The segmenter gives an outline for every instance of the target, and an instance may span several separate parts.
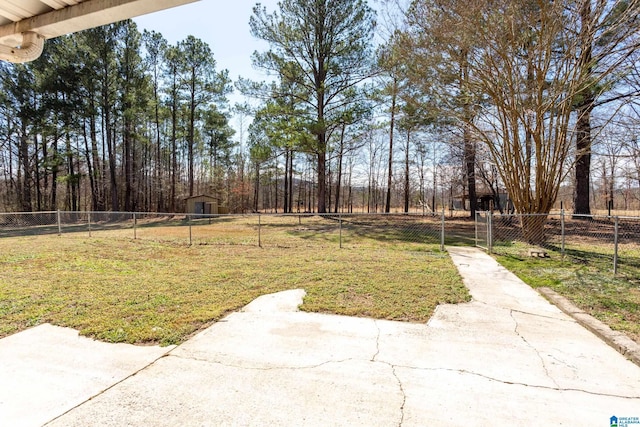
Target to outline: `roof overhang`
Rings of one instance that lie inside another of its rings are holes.
[[[0,59],[13,62],[24,62],[36,59],[42,52],[44,40],[79,31],[104,25],[200,0],[0,0]]]

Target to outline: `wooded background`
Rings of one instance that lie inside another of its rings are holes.
[[[640,82],[639,51],[640,2],[636,0],[508,1],[417,0],[404,5],[387,1],[374,10],[362,0],[283,0],[275,12],[257,5],[249,19],[252,35],[267,42],[270,50],[254,53],[254,65],[269,72],[271,82],[231,81],[207,44],[192,36],[172,46],[157,33],[138,30],[134,22],[126,21],[51,40],[41,58],[25,65],[0,64],[0,211],[70,210],[164,212],[184,212],[186,197],[203,194],[214,196],[232,212],[426,212],[455,209],[471,215],[488,204],[497,209],[544,214],[562,205],[580,215],[609,208],[632,213],[640,212]],[[231,106],[227,98],[233,89],[244,94],[248,102]]]

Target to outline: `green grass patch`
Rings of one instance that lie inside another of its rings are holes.
[[[640,344],[640,289],[637,283],[638,276],[628,269],[617,275],[613,275],[612,258],[604,252],[599,252],[596,246],[583,247],[577,246],[567,249],[564,258],[558,250],[546,248],[549,258],[532,258],[527,256],[527,246],[517,243],[507,247],[498,247],[495,251],[501,254],[496,256],[498,261],[532,287],[549,287],[570,300],[580,308],[608,325],[613,329],[623,332]]]
[[[264,294],[302,287],[308,292],[301,310],[419,322],[427,321],[438,304],[468,301],[469,295],[450,259],[434,245],[411,243],[378,244],[375,248],[365,247],[328,248],[307,242],[292,248],[205,244],[188,245],[169,241],[63,235],[55,236],[18,237],[0,239],[0,338],[45,322],[77,329],[84,335],[110,342],[177,344],[183,341],[195,332]],[[313,241],[314,237],[300,237]]]

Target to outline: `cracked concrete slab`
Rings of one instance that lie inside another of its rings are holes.
[[[50,425],[70,427],[131,425],[164,427],[185,426],[250,426],[273,425],[319,426],[323,425],[368,426],[381,425],[398,426],[403,398],[395,380],[379,380],[392,378],[392,368],[387,365],[360,360],[339,361],[302,368],[248,368],[174,356],[170,356],[157,362],[146,371],[144,376],[137,376],[90,402]]]
[[[621,332],[613,330],[607,325],[581,310],[566,298],[558,294],[550,288],[543,287],[537,289],[539,293],[549,300],[555,305],[574,319],[583,326],[598,336],[613,348],[640,367],[640,345]]]
[[[79,336],[76,330],[43,324],[0,340],[0,426],[39,426],[82,403],[147,366],[170,351],[173,347],[148,346],[144,347],[124,344],[110,344],[93,340]]]
[[[258,298],[242,310],[226,317],[133,375],[121,381],[45,425],[50,427],[75,426],[252,426],[256,425],[291,426],[345,425],[354,426],[494,425],[498,422],[516,425],[561,425],[604,426],[611,416],[640,416],[640,368],[630,362],[478,250],[452,247],[450,253],[473,297],[471,303],[439,306],[427,325],[301,312],[296,309],[303,299],[304,290],[292,290]]]
[[[378,331],[374,323],[370,319],[336,316],[329,320],[326,315],[311,313],[272,312],[270,313],[238,312],[230,315],[223,321],[213,325],[173,351],[173,355],[188,358],[202,359],[254,368],[287,367],[292,368],[313,366],[331,361],[338,361],[356,358],[371,357],[376,351],[376,339]]]
[[[403,427],[415,427],[429,425],[473,426],[494,426],[498,424],[521,426],[539,426],[554,425],[577,426],[606,426],[610,416],[619,413],[631,414],[638,412],[638,400],[627,400],[611,396],[590,394],[572,390],[559,390],[543,387],[534,387],[524,384],[514,384],[483,376],[473,372],[455,370],[431,369],[418,369],[407,367],[397,367],[396,371],[404,386],[407,397],[404,409],[404,420]]]

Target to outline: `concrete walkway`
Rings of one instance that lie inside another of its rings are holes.
[[[481,251],[470,248],[448,248],[474,298],[468,304],[440,306],[427,325],[298,312],[305,291],[295,290],[260,297],[241,311],[232,314],[176,348],[138,347],[98,343],[74,335],[75,345],[54,339],[71,331],[46,325],[0,340],[0,426],[18,426],[280,426],[471,426],[524,425],[609,426],[610,417],[640,417],[640,369],[548,302]],[[38,359],[54,355],[48,364],[37,364]],[[121,366],[114,360],[131,361],[130,366]]]

